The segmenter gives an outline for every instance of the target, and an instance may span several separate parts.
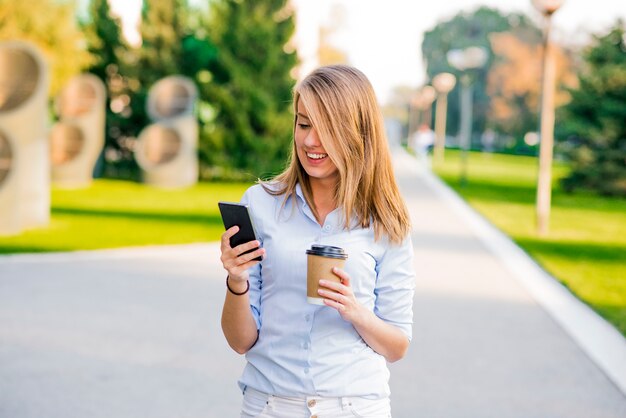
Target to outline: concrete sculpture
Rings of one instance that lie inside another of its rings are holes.
[[[0,235],[18,234],[24,229],[47,225],[50,217],[50,168],[47,137],[47,115],[48,71],[42,55],[35,47],[28,43],[19,41],[8,41],[0,43]]]
[[[60,120],[53,127],[50,133],[50,143],[52,170],[52,179],[55,185],[71,188],[85,187],[91,184],[93,171],[96,161],[104,146],[106,97],[105,86],[99,78],[91,74],[82,74],[70,80],[56,99],[56,109]]]
[[[149,117],[155,122],[143,130],[139,136],[135,150],[135,158],[142,170],[142,175],[145,183],[160,187],[173,188],[190,186],[197,182],[198,174],[197,146],[198,140],[198,126],[194,111],[195,104],[198,95],[196,86],[191,80],[180,76],[171,76],[160,80],[150,89],[147,104],[147,110]]]

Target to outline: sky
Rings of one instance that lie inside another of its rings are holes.
[[[425,80],[420,48],[424,32],[433,28],[438,22],[448,20],[461,11],[470,12],[484,4],[504,12],[522,12],[539,22],[541,17],[533,7],[530,0],[447,0],[431,1],[407,0],[291,0],[297,12],[295,41],[303,64],[303,73],[308,72],[316,66],[317,35],[319,27],[331,23],[331,10],[338,5],[343,9],[343,24],[334,35],[333,44],[347,54],[350,64],[359,68],[369,77],[380,101],[387,102],[395,86],[420,87]],[[553,18],[555,40],[565,40],[570,43],[585,44],[590,34],[605,31],[615,23],[619,16],[626,21],[626,0],[565,0]],[[141,0],[109,0],[113,11],[119,14],[124,22],[124,32],[131,42],[138,42],[136,27],[139,18]],[[204,4],[206,0],[189,0],[193,4]]]

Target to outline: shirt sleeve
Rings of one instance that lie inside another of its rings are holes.
[[[249,292],[250,308],[258,330],[261,328],[261,309],[262,269],[262,262],[252,267],[248,270],[249,274],[249,281],[250,287]],[[257,233],[257,239],[263,244],[259,228],[259,219],[255,217],[255,213],[252,202],[253,188],[249,188],[244,194],[240,202],[242,204],[248,205],[251,218]]]
[[[411,341],[412,335],[413,311],[413,300],[415,285],[415,276],[413,264],[413,247],[410,235],[399,245],[390,244],[376,266],[377,279],[375,290],[376,299],[374,313],[384,321],[399,328]]]

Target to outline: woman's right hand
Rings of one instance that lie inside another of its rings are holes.
[[[230,245],[230,238],[236,234],[239,230],[239,226],[234,226],[222,233],[221,242],[221,255],[220,259],[224,268],[227,272],[230,280],[243,282],[249,279],[248,269],[256,265],[259,261],[254,259],[260,256],[264,256],[265,250],[260,247],[260,242],[256,240],[245,243],[232,248]],[[258,249],[246,254],[242,254],[249,250],[258,247]]]

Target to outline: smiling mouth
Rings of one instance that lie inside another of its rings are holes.
[[[329,154],[315,153],[306,153],[307,157],[313,160],[320,160],[327,157],[328,155]]]

